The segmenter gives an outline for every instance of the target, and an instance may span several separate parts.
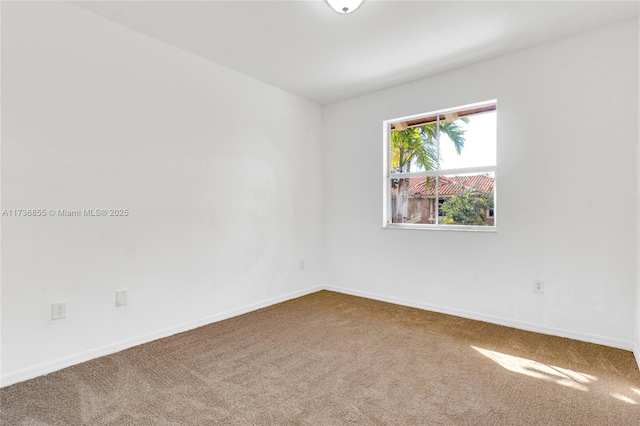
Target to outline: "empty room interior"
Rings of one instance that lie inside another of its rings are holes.
[[[1,1],[1,223],[0,424],[640,424],[640,260],[639,3],[635,1],[373,1]]]

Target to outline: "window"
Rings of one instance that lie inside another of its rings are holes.
[[[495,230],[497,211],[495,192],[496,186],[496,137],[497,101],[493,100],[424,114],[384,121],[384,226],[391,228],[474,230]]]

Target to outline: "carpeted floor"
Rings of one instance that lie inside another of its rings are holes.
[[[640,372],[630,352],[324,291],[77,365],[55,373],[0,389],[1,423],[5,425],[267,425],[275,424],[326,425],[636,425],[640,424]]]

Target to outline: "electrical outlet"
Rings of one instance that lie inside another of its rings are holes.
[[[534,280],[533,285],[533,292],[543,294],[544,292],[544,281],[540,280]]]
[[[58,302],[56,303],[52,303],[52,312],[51,316],[52,320],[62,319],[66,317],[66,303],[64,302]]]
[[[116,306],[120,306],[127,305],[127,290],[117,290],[116,293]]]

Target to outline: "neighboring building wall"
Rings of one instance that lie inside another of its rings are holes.
[[[412,217],[420,217],[420,219],[414,223],[431,224],[435,223],[435,199],[431,198],[427,198],[419,196],[413,196],[409,198],[408,204],[409,216]]]

